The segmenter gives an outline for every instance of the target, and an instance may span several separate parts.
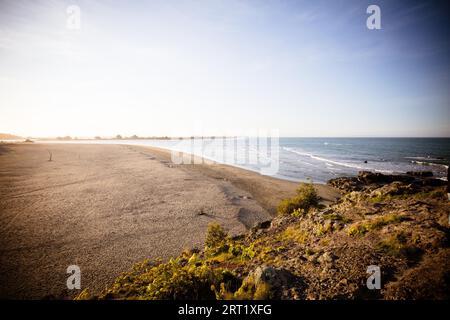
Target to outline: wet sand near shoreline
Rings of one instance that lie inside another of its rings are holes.
[[[0,144],[0,298],[13,299],[55,297],[72,297],[80,291],[68,291],[66,287],[66,270],[69,265],[78,265],[81,270],[81,287],[100,290],[113,281],[121,272],[129,270],[133,264],[147,258],[154,259],[158,258],[167,259],[177,255],[184,249],[203,246],[206,229],[210,222],[219,222],[231,234],[243,233],[257,223],[272,218],[278,201],[293,194],[298,183],[276,179],[234,167],[218,164],[174,165],[170,160],[170,152],[161,149],[137,146],[88,144]],[[333,188],[323,185],[317,185],[319,193],[326,201],[333,201],[339,194]],[[49,150],[53,160],[49,162]]]

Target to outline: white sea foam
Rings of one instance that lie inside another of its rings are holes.
[[[306,152],[302,152],[288,147],[283,147],[284,150],[303,156],[305,156],[309,157],[318,161],[325,162],[326,165],[331,165],[335,164],[336,165],[341,166],[358,169],[367,169],[367,168],[359,166],[352,164],[345,163],[332,160],[317,156],[314,155]]]
[[[373,168],[368,166],[362,166],[354,164],[343,162],[333,160],[318,156],[314,155],[310,153],[299,151],[295,149],[287,147],[283,147],[284,150],[303,156],[306,156],[318,161],[323,162],[329,167],[333,167],[333,165],[334,165],[351,168],[353,169],[373,171],[383,173],[392,174],[393,172],[392,170],[380,169]]]
[[[442,160],[442,159],[430,157],[428,155],[427,157],[421,156],[416,156],[414,157],[404,157],[407,159],[419,160],[436,161]]]
[[[411,163],[423,166],[433,166],[442,168],[446,170],[450,167],[447,165],[441,164],[425,161],[420,161],[412,160]]]

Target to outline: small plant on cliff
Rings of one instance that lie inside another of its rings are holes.
[[[291,198],[283,200],[279,205],[277,210],[279,214],[286,215],[290,215],[294,214],[296,216],[301,213],[305,213],[313,207],[318,207],[320,198],[318,195],[312,183],[307,184],[302,184],[296,191],[296,195]]]
[[[409,235],[402,231],[384,240],[380,241],[377,245],[378,250],[393,256],[401,257],[405,257],[409,263],[413,263],[419,260],[422,254],[423,254],[423,250],[415,246],[408,243]]]
[[[223,229],[220,225],[216,223],[209,224],[205,244],[205,251],[208,261],[219,261],[223,262],[226,261],[238,263],[246,260],[250,260],[254,258],[256,254],[254,244],[246,245],[238,241],[232,240]]]
[[[214,286],[213,288],[215,291],[217,301],[218,300],[265,300],[270,299],[273,293],[269,284],[262,282],[256,283],[253,277],[249,276],[243,280],[242,285],[234,292],[229,290],[230,285],[226,286],[222,281],[218,291]]]
[[[285,231],[281,233],[280,238],[280,240],[285,241],[294,241],[300,243],[304,243],[308,240],[309,236],[308,233],[301,229],[299,225],[295,225],[293,226],[288,226]]]
[[[211,223],[208,227],[207,234],[205,242],[206,251],[214,255],[223,252],[228,251],[229,248],[227,235],[223,228],[219,224],[215,223]]]
[[[389,214],[384,216],[376,218],[366,222],[361,223],[357,223],[349,227],[347,234],[351,236],[361,236],[372,230],[378,230],[389,224],[394,224],[399,223],[407,219],[403,216],[393,214]]]

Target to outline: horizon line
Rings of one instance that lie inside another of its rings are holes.
[[[257,137],[259,136],[247,135],[176,135],[172,136],[168,135],[158,135],[140,136],[136,135],[128,136],[118,134],[114,136],[101,136],[97,135],[91,136],[72,136],[68,135],[62,136],[39,136],[33,135],[21,136],[13,134],[0,133],[0,135],[10,135],[18,138],[2,139],[0,137],[0,140],[6,140],[25,139],[29,138],[34,139],[45,139],[68,140],[128,140],[151,139],[180,139],[217,138],[249,137]],[[279,136],[279,138],[300,138],[323,139],[353,139],[376,138],[380,138],[393,139],[391,138],[402,139],[449,139],[450,136],[299,136],[286,135],[288,136]],[[265,137],[274,137],[269,135],[262,135]]]

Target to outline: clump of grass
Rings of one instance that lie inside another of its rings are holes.
[[[335,213],[330,213],[332,214],[326,214],[322,217],[327,220],[338,221],[345,223],[347,223],[351,222],[351,219],[349,219],[340,215]]]
[[[234,295],[234,298],[238,300],[266,300],[270,298],[271,292],[271,288],[269,284],[265,283],[261,283],[257,285],[252,281],[246,281],[238,290]]]
[[[246,246],[242,244],[238,243],[233,243],[233,242],[227,245],[228,250],[223,252],[209,255],[208,260],[209,261],[226,262],[241,263],[254,258],[256,254],[256,251],[253,244]]]
[[[216,291],[216,299],[221,300],[225,299],[226,300],[266,300],[272,298],[272,292],[271,287],[268,283],[264,282],[256,283],[255,279],[251,276],[247,276],[244,280],[238,290],[234,292],[229,291],[224,284],[221,284],[219,291]]]
[[[283,246],[276,247],[278,248],[273,248],[273,246],[269,244],[269,245],[262,243],[256,244],[257,243],[254,244],[257,249],[254,259],[260,262],[266,263],[272,263],[277,254],[275,254],[283,251],[287,248]]]
[[[205,252],[210,261],[211,260],[222,262],[226,261],[233,262],[240,262],[253,259],[256,255],[254,244],[247,246],[237,241],[233,241],[218,223],[213,223],[208,226],[207,234],[205,242]]]
[[[440,189],[436,189],[429,191],[420,192],[414,195],[415,198],[421,200],[430,199],[434,199],[447,200],[447,194],[443,188],[438,188]]]
[[[411,198],[419,200],[435,199],[439,199],[446,200],[447,196],[445,190],[442,188],[438,188],[431,190],[427,190],[418,192],[401,194],[379,194],[373,197],[367,198],[368,202],[375,203],[388,202],[396,200],[405,200]]]
[[[377,250],[381,251],[387,254],[398,257],[404,257],[410,262],[414,262],[420,259],[423,252],[421,249],[415,246],[408,245],[408,235],[402,231],[397,233],[389,238],[381,241],[377,245]]]
[[[306,211],[306,210],[302,208],[298,208],[294,210],[291,214],[291,216],[296,217],[300,217],[305,215]]]
[[[368,232],[372,230],[377,230],[387,225],[395,223],[399,223],[405,219],[405,217],[394,214],[390,214],[366,222],[360,223],[355,224],[350,227],[347,232],[349,236],[359,236],[364,235]]]
[[[348,235],[353,236],[359,236],[363,235],[369,231],[368,224],[358,224],[351,226],[348,230]]]
[[[298,216],[303,214],[309,211],[313,207],[318,207],[320,198],[311,182],[307,184],[303,184],[296,190],[296,194],[294,197],[281,201],[277,209],[278,213],[284,215],[289,215],[293,214]]]
[[[308,239],[309,238],[307,232],[304,231],[299,228],[299,226],[290,226],[286,228],[286,230],[281,233],[280,238],[281,240],[288,241],[294,241],[300,243],[305,243]]]
[[[387,202],[393,200],[393,196],[389,195],[382,195],[380,194],[373,197],[368,198],[368,202],[372,203],[376,203]],[[398,195],[397,197],[399,197]]]
[[[335,231],[331,223],[323,225],[319,223],[315,226],[315,232],[317,236],[322,236],[326,234]]]

